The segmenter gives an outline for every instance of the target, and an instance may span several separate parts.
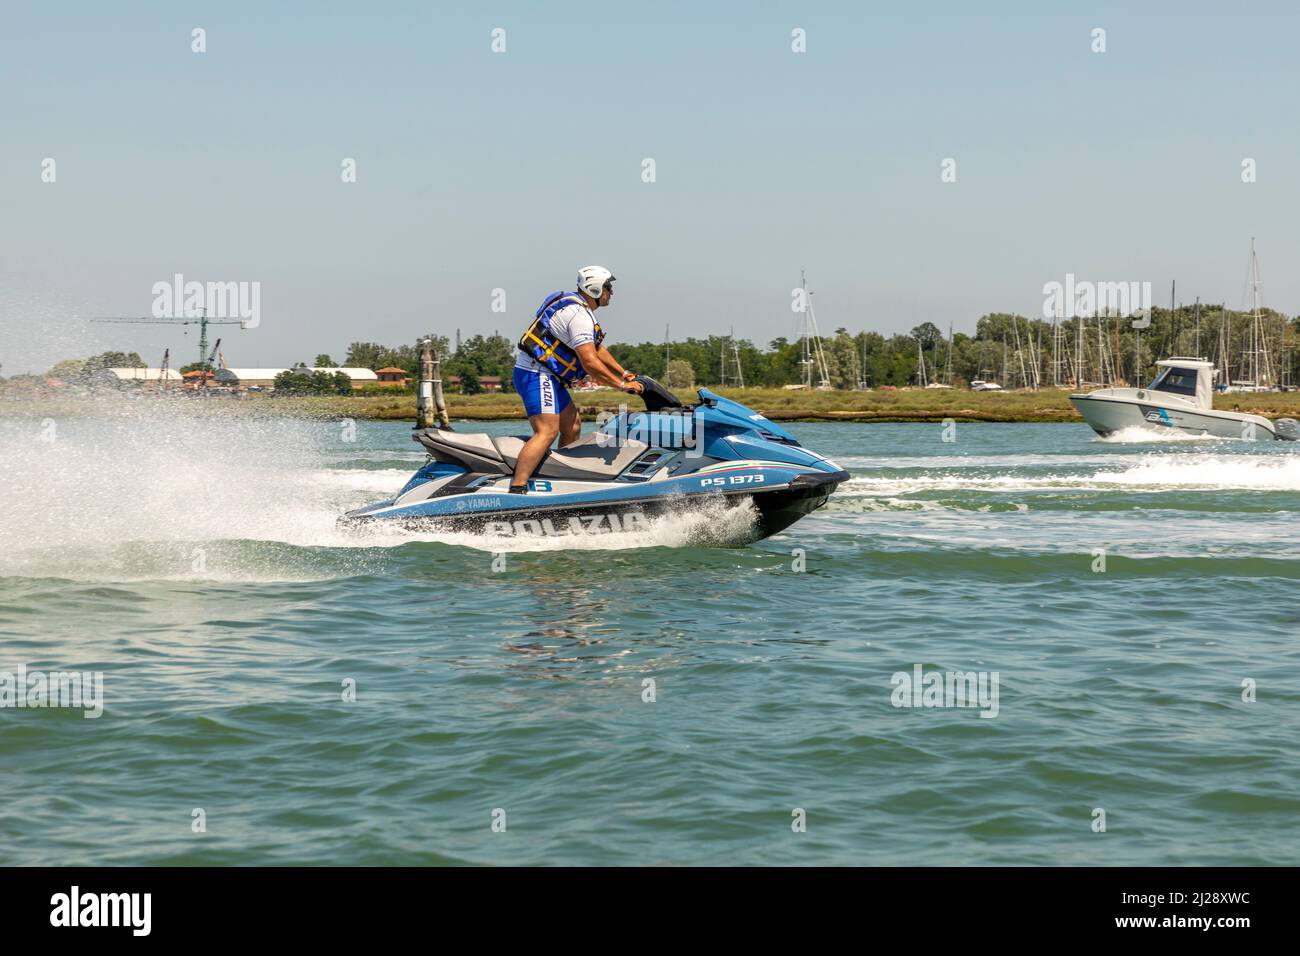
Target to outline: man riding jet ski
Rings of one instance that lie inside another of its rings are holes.
[[[823,504],[849,474],[834,463],[800,445],[795,437],[754,411],[701,387],[698,404],[688,407],[652,379],[624,370],[603,345],[604,334],[593,313],[611,302],[613,275],[601,266],[581,268],[575,292],[557,292],[547,297],[521,338],[514,379],[533,431],[532,436],[493,438],[485,434],[459,434],[447,428],[417,429],[413,437],[429,452],[429,459],[394,498],[347,513],[340,522],[350,525],[390,522],[416,529],[463,530],[505,535],[552,535],[640,529],[653,515],[713,502],[733,505],[754,502],[758,538],[778,532]],[[567,393],[568,385],[588,377],[643,397],[645,413],[621,413],[583,439],[578,411]],[[561,448],[550,448],[558,435]]]
[[[610,305],[615,277],[602,266],[589,266],[579,269],[576,292],[557,291],[547,297],[519,341],[519,355],[513,372],[514,387],[523,400],[532,434],[518,455],[509,493],[527,494],[529,478],[558,436],[561,448],[575,443],[581,434],[581,419],[567,391],[570,385],[587,378],[633,393],[641,392],[634,373],[624,370],[603,345],[604,333],[594,315],[595,310]]]
[[[435,428],[416,429],[413,436],[429,453],[428,460],[394,497],[347,513],[339,521],[349,527],[392,524],[413,530],[464,531],[503,536],[540,536],[642,530],[655,515],[711,505],[740,506],[752,502],[756,513],[752,538],[777,533],[825,503],[834,490],[851,476],[833,462],[801,446],[794,436],[749,408],[701,387],[698,404],[686,406],[654,380],[637,375],[645,412],[624,412],[605,421],[598,430],[542,457],[525,495],[508,493],[531,437],[494,437]]]

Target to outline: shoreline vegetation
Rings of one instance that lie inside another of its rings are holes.
[[[1214,304],[1199,304],[1172,309],[1153,308],[1142,332],[1115,315],[1047,321],[1009,313],[987,313],[978,320],[974,337],[924,322],[905,334],[856,333],[838,327],[830,336],[773,339],[764,350],[748,340],[714,336],[662,343],[609,343],[610,351],[625,368],[650,371],[684,400],[694,400],[694,382],[717,382],[710,387],[777,421],[851,421],[1082,422],[1068,395],[1108,385],[1145,384],[1159,371],[1150,360],[1167,355],[1211,354],[1225,382],[1289,385],[1300,380],[1300,319],[1262,308],[1258,319]],[[417,346],[352,341],[341,364],[324,353],[285,370],[233,369],[208,394],[156,395],[130,381],[109,381],[126,405],[174,402],[188,413],[224,412],[316,418],[415,421],[419,355]],[[513,341],[496,333],[450,342],[444,335],[425,336],[439,356],[450,418],[464,420],[520,420],[524,413],[518,396],[493,387],[509,388],[517,350]],[[109,402],[90,387],[106,375],[146,367],[138,353],[106,352],[86,359],[58,361],[44,376],[26,375],[0,381],[0,417],[15,414],[95,414],[95,404]],[[1298,391],[1216,393],[1213,407],[1275,418],[1300,416]],[[571,393],[588,422],[604,412],[643,407],[636,397],[604,389]],[[398,379],[354,382],[338,369],[396,373]],[[962,386],[982,379],[1001,383],[1003,390],[976,392]],[[201,377],[205,363],[197,362],[176,371]],[[1063,381],[1085,382],[1081,389],[1044,384]],[[924,388],[935,381],[958,387]],[[807,387],[820,380],[828,389]],[[1250,362],[1264,356],[1262,369]]]
[[[860,391],[803,391],[763,388],[714,387],[714,392],[740,401],[774,421],[935,422],[950,418],[962,422],[1083,422],[1069,401],[1070,389],[1045,388],[984,392],[963,390],[907,388]],[[141,393],[128,398],[121,393],[74,395],[34,395],[0,401],[0,417],[99,416],[124,406],[141,409],[166,406],[185,414],[265,415],[316,419],[415,420],[416,398],[412,394],[265,396],[236,399],[229,396],[204,397]],[[446,395],[451,420],[491,421],[523,419],[520,397],[512,393],[452,394]],[[1300,392],[1223,393],[1215,396],[1214,408],[1258,414],[1268,418],[1300,417]],[[592,421],[603,412],[617,413],[621,404],[636,412],[643,406],[637,397],[608,389],[571,393],[585,421]]]

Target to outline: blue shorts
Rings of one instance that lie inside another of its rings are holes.
[[[523,400],[527,417],[538,414],[558,414],[564,411],[572,402],[567,390],[557,377],[550,373],[515,367],[513,374],[514,387]]]

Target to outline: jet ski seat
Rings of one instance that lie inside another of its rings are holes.
[[[649,446],[642,442],[629,439],[621,446],[611,442],[601,446],[597,433],[593,432],[581,438],[575,443],[558,450],[553,449],[542,461],[535,473],[536,477],[547,477],[559,479],[587,479],[608,480],[617,476],[643,453]],[[511,437],[493,439],[496,447],[512,473],[527,437]]]
[[[648,448],[647,444],[629,439],[621,446],[614,444],[601,445],[597,433],[593,432],[561,450],[552,450],[543,460],[535,473],[535,477],[576,480],[608,480],[617,476]],[[512,475],[520,452],[527,438],[510,436],[494,439],[482,433],[463,433],[434,429],[426,429],[416,433],[415,438],[438,459],[461,465],[479,473]]]
[[[461,465],[472,471],[490,474],[507,471],[505,464],[488,435],[479,433],[462,433],[434,428],[417,431],[413,437],[429,451],[437,460]]]

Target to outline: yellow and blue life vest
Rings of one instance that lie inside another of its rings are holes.
[[[536,313],[534,321],[522,335],[518,347],[567,385],[587,376],[575,351],[557,337],[550,329],[550,319],[560,310],[574,304],[586,309],[586,302],[575,292],[558,291],[548,296]],[[593,317],[595,346],[599,347],[603,339],[603,330]]]

